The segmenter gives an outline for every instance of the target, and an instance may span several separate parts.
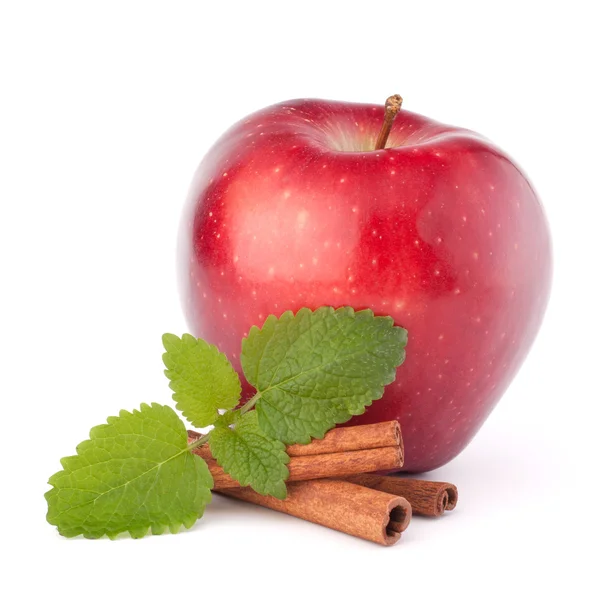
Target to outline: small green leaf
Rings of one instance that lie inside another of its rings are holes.
[[[286,488],[285,481],[290,473],[285,465],[290,461],[283,443],[267,437],[259,427],[256,411],[250,411],[242,416],[237,422],[234,429],[227,427],[216,427],[212,430],[209,444],[213,455],[224,470],[244,486],[249,485],[257,492],[264,495],[270,495],[283,500],[286,496]]]
[[[195,427],[205,427],[214,423],[219,416],[218,409],[227,410],[236,406],[240,400],[241,385],[237,374],[224,354],[220,353],[217,348],[188,334],[184,334],[181,338],[171,334],[165,334],[162,341],[167,352],[163,354],[163,361],[166,367],[165,374],[170,381],[170,388],[174,391],[173,398],[177,403],[176,407]]]
[[[44,495],[48,503],[47,521],[58,528],[60,534],[70,537],[82,534],[88,538],[98,538],[106,534],[112,539],[122,532],[128,532],[134,538],[144,537],[150,527],[153,534],[161,534],[167,527],[174,533],[183,525],[189,529],[200,516],[211,499],[212,477],[205,462],[188,450],[186,426],[169,406],[141,404],[141,410],[121,411],[118,417],[109,417],[106,424],[94,427],[90,432],[90,438],[77,446],[77,455],[61,459],[63,470],[54,474],[48,482],[54,487]]]
[[[295,315],[289,310],[279,317],[269,316],[261,329],[252,327],[247,338],[243,340],[241,362],[246,379],[257,389],[259,396],[256,406],[260,427],[268,435],[287,443],[308,443],[311,437],[321,438],[334,425],[364,412],[364,408],[383,396],[384,386],[394,381],[397,367],[404,361],[407,331],[393,325],[392,317],[377,317],[369,310],[356,312],[350,307],[338,308],[322,307],[314,311],[304,308]]]

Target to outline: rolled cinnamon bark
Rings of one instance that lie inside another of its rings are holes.
[[[403,445],[399,421],[390,421],[366,425],[333,428],[321,439],[314,439],[308,444],[296,444],[288,446],[286,450],[289,456],[301,456],[331,453],[343,451],[352,451],[393,446],[399,446],[403,451]]]
[[[396,469],[402,466],[403,458],[401,449],[397,446],[327,454],[291,457],[288,464],[289,474],[288,482],[339,477],[344,477],[352,474]],[[213,490],[240,487],[240,483],[225,473],[222,467],[212,458],[205,458],[214,480]],[[194,454],[200,449],[194,449]]]
[[[356,474],[344,478],[344,480],[367,487],[403,497],[410,503],[414,514],[437,517],[455,508],[458,500],[458,493],[455,485],[444,482],[438,482],[394,476],[385,476],[369,474]]]
[[[306,445],[296,444],[288,446],[286,451],[290,457],[335,453],[349,451],[353,451],[392,446],[398,446],[403,453],[403,445],[399,421],[388,421],[368,425],[341,427],[335,428],[326,433],[323,439],[315,439]],[[203,458],[212,458],[209,446],[204,445],[199,447],[195,453]],[[194,431],[188,429],[188,442],[192,443],[202,435]]]
[[[279,500],[269,496],[260,495],[249,488],[231,488],[218,490],[221,494],[272,509],[386,546],[396,543],[410,522],[412,512],[410,504],[404,498],[340,480],[315,480],[287,484],[288,494],[286,500]]]

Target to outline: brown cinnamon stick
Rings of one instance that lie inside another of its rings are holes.
[[[412,512],[410,504],[404,498],[341,480],[314,480],[287,484],[288,496],[284,501],[261,495],[248,488],[226,489],[219,490],[222,494],[278,511],[368,540],[387,546],[396,543],[410,522]]]
[[[367,425],[340,427],[330,430],[321,440],[315,439],[306,445],[296,444],[288,446],[286,450],[289,456],[302,456],[379,448],[398,445],[403,452],[403,445],[399,421],[388,421]],[[204,445],[199,447],[195,453],[203,458],[212,458],[209,446]],[[188,442],[191,443],[203,435],[189,429],[188,434]]]
[[[288,481],[302,481],[327,478],[344,477],[348,475],[359,473],[398,469],[403,465],[402,451],[397,445],[388,447],[354,451],[291,457],[288,464],[289,474]],[[206,459],[214,481],[214,490],[226,489],[240,487],[239,482],[230,477],[211,457]],[[194,454],[200,449],[194,449]]]
[[[403,451],[403,445],[399,421],[388,421],[366,425],[342,427],[331,429],[321,440],[315,439],[306,445],[296,444],[288,446],[286,450],[289,456],[300,456],[330,453],[342,451],[351,451],[394,446],[399,446]]]
[[[443,482],[438,482],[394,476],[385,476],[369,474],[359,474],[344,477],[344,480],[363,486],[403,497],[410,503],[414,514],[437,517],[455,508],[458,500],[458,493],[455,485]]]

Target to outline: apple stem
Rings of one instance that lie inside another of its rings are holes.
[[[402,105],[403,100],[400,95],[396,94],[388,98],[385,103],[385,110],[384,121],[378,136],[374,149],[377,150],[384,149],[390,133],[392,126],[394,120]]]

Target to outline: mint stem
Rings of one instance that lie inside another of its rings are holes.
[[[211,432],[208,432],[208,433],[202,436],[192,443],[188,445],[188,449],[191,451],[206,443],[207,443],[210,438]]]
[[[257,392],[254,396],[245,403],[239,410],[242,415],[251,410],[260,398],[261,397],[261,393]]]
[[[260,393],[257,393],[250,399],[239,409],[240,415],[242,415],[252,409],[256,403],[259,399],[261,395]],[[209,432],[192,443],[188,445],[188,449],[191,451],[208,442],[211,436],[211,432]]]

